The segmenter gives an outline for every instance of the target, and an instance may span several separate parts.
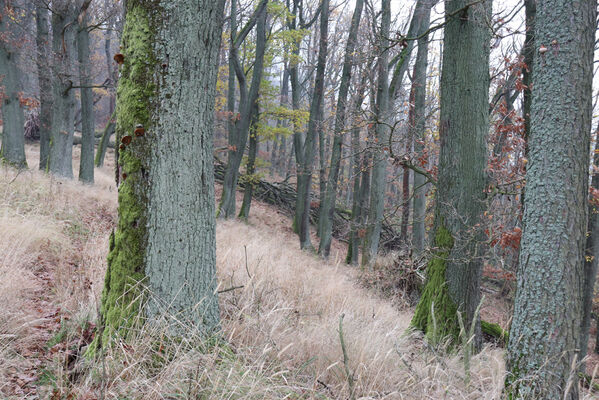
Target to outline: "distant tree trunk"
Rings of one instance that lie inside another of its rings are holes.
[[[53,35],[52,46],[54,60],[53,67],[55,72],[52,76],[53,110],[50,148],[49,171],[55,175],[67,178],[73,178],[72,163],[72,153],[74,129],[75,95],[73,87],[75,83],[74,63],[76,52],[75,46],[76,26],[76,4],[68,0],[61,0],[53,3],[52,26]]]
[[[47,6],[40,0],[36,4],[36,25],[37,29],[36,38],[36,48],[37,50],[36,61],[38,72],[38,81],[40,93],[40,112],[39,116],[40,142],[40,157],[39,170],[47,170],[48,166],[52,120],[52,90],[51,73],[49,61],[49,16]]]
[[[390,0],[382,0],[382,19],[379,42],[380,55],[378,61],[378,78],[376,102],[376,137],[377,147],[373,153],[373,169],[372,169],[370,202],[368,220],[364,241],[362,260],[362,266],[371,265],[377,255],[384,209],[384,205],[386,185],[386,173],[388,152],[383,147],[388,145],[388,128],[386,124],[389,101],[388,70],[388,51],[383,50],[388,48],[390,32]]]
[[[480,301],[480,282],[482,266],[481,244],[484,238],[480,223],[484,207],[486,184],[487,137],[489,128],[488,96],[489,82],[489,53],[490,31],[487,24],[491,17],[492,4],[489,0],[469,6],[469,0],[445,0],[446,19],[441,87],[440,133],[441,141],[436,204],[434,255],[427,268],[427,281],[412,321],[414,327],[423,331],[431,340],[441,340],[448,336],[455,341],[460,333],[457,312],[461,312],[465,327],[475,326],[474,348],[479,350],[482,342],[479,317],[475,313]]]
[[[354,62],[355,52],[358,30],[362,13],[364,2],[363,0],[357,0],[352,18],[345,51],[343,68],[335,113],[334,137],[333,141],[330,166],[325,195],[321,200],[319,222],[321,227],[319,248],[318,253],[325,258],[329,256],[332,238],[332,221],[335,208],[341,156],[341,149],[343,138],[343,133],[345,126],[346,110],[353,66]]]
[[[219,49],[224,0],[191,2],[182,0],[161,0],[157,2],[129,0],[123,38],[124,63],[121,67],[117,100],[118,138],[123,147],[120,151],[118,164],[119,218],[116,232],[111,236],[107,270],[101,310],[103,332],[98,335],[100,343],[107,345],[115,332],[125,336],[142,312],[145,320],[154,321],[164,312],[174,315],[187,329],[196,328],[205,333],[211,333],[219,326],[219,311],[216,292],[215,249],[215,220],[212,134],[217,68],[215,61]],[[148,293],[140,294],[140,281],[148,288]],[[176,333],[181,328],[170,327]]]
[[[114,110],[105,127],[96,153],[95,164],[96,167],[102,167],[104,164],[105,155],[112,135],[115,131],[116,121],[116,113]]]
[[[537,3],[535,23],[535,42],[543,45],[547,51],[536,51],[534,59],[530,134],[528,146],[529,161],[526,173],[526,192],[516,298],[508,348],[506,390],[511,397],[578,399],[578,380],[575,362],[579,361],[585,273],[584,249],[587,233],[589,149],[592,108],[593,51],[596,26],[596,1],[573,2],[561,0],[550,0]]]
[[[312,174],[315,155],[317,131],[321,124],[320,122],[322,118],[321,109],[324,99],[324,82],[327,56],[328,38],[329,1],[323,0],[321,4],[320,25],[320,39],[315,81],[310,110],[310,114],[307,132],[303,148],[303,163],[298,169],[298,194],[297,199],[298,205],[297,209],[301,209],[302,213],[298,216],[300,245],[301,249],[312,249],[310,237],[310,207]]]
[[[231,48],[231,57],[240,88],[240,99],[239,103],[240,119],[236,122],[235,140],[229,143],[230,148],[228,155],[227,168],[223,185],[223,191],[217,215],[221,218],[235,218],[235,199],[237,184],[239,176],[239,170],[247,142],[254,106],[258,99],[260,83],[262,78],[266,40],[265,26],[266,22],[266,0],[262,0],[255,15],[244,31],[247,32],[254,23],[257,27],[256,54],[254,62],[251,85],[248,92],[245,73],[239,59],[237,50],[244,37],[241,33],[236,39]]]
[[[0,149],[0,159],[18,168],[27,168],[24,147],[24,116],[19,96],[20,88],[20,74],[17,64],[17,55],[14,49],[15,42],[17,38],[12,30],[11,24],[15,23],[8,18],[0,18],[0,83],[3,96],[1,109],[2,113],[3,128],[2,135],[2,143]],[[8,11],[11,6],[6,0],[0,0],[0,16],[6,16]]]
[[[418,40],[418,49],[414,69],[414,124],[413,128],[414,148],[416,155],[422,154],[424,150],[426,115],[426,90],[428,59],[428,35]],[[427,191],[426,177],[422,174],[414,173],[413,221],[413,235],[412,242],[415,254],[420,255],[424,249],[426,241],[425,225],[426,211],[426,199],[425,195]],[[427,167],[423,165],[418,165],[421,167]]]
[[[409,246],[408,229],[410,213],[410,188],[411,170],[407,166],[403,166],[402,177],[402,200],[401,204],[402,212],[400,230],[400,239],[406,248]],[[416,81],[414,76],[412,83],[412,86],[410,92],[408,106],[408,131],[405,140],[405,150],[408,157],[412,154],[414,137],[415,117],[415,89]]]
[[[350,224],[350,235],[347,255],[346,260],[347,264],[357,265],[359,261],[359,254],[360,240],[358,232],[361,220],[360,207],[361,198],[360,187],[360,181],[363,171],[363,166],[361,165],[360,126],[362,106],[366,92],[366,84],[369,71],[364,67],[364,69],[360,84],[357,89],[353,112],[355,113],[353,118],[354,124],[351,131],[351,156],[353,172],[352,176],[353,180],[352,193],[352,216]]]
[[[250,209],[253,191],[253,185],[255,170],[255,164],[258,146],[257,127],[259,116],[259,105],[256,103],[252,112],[252,124],[250,129],[248,157],[246,175],[247,183],[245,189],[243,200],[239,216],[239,218],[247,220],[249,216]]]
[[[94,180],[94,167],[95,121],[92,84],[90,58],[90,43],[88,27],[88,21],[87,10],[83,10],[78,28],[77,37],[77,41],[79,68],[79,79],[80,83],[82,134],[81,153],[79,173],[79,181],[86,183],[93,184]]]

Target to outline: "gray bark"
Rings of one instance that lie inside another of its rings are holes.
[[[76,28],[77,24],[76,20],[77,16],[76,5],[72,1],[63,0],[53,3],[52,26],[53,35],[52,40],[53,62],[52,86],[53,100],[53,107],[50,149],[49,170],[54,175],[67,178],[73,178],[72,163],[72,148],[74,129],[75,95],[73,88],[75,80],[74,63],[76,54],[75,43]]]
[[[389,100],[388,69],[388,52],[384,51],[379,55],[378,64],[378,78],[376,102],[376,138],[378,146],[373,153],[373,170],[372,168],[370,203],[368,219],[362,257],[362,266],[371,265],[377,254],[383,216],[386,184],[386,172],[388,152],[382,148],[387,145],[389,133],[387,125]],[[390,14],[390,0],[383,0],[382,19],[379,42],[379,49],[386,49],[389,44]]]
[[[414,124],[413,129],[415,155],[423,154],[424,149],[426,114],[426,89],[428,58],[428,35],[418,40],[418,49],[414,69]],[[414,174],[414,184],[412,238],[413,247],[416,255],[421,254],[424,249],[426,241],[425,225],[427,181],[425,176],[421,174]]]
[[[114,134],[116,125],[116,114],[117,113],[113,112],[105,126],[104,130],[101,137],[96,154],[95,161],[95,167],[101,167],[104,165],[104,161],[107,148],[109,147],[110,141],[111,136]]]
[[[588,182],[594,37],[596,24],[596,1],[547,0],[536,4],[536,12],[534,38],[537,44],[534,59],[530,135],[528,143],[529,162],[527,166],[523,224],[516,295],[507,356],[507,372],[506,390],[514,398],[543,398],[578,399],[577,369],[575,363],[578,359],[583,302],[584,262],[584,248],[586,239],[588,204]]]
[[[483,260],[481,254],[484,237],[480,224],[485,205],[487,178],[485,171],[487,163],[487,139],[489,128],[488,80],[490,31],[487,23],[491,17],[492,1],[485,1],[471,6],[467,0],[445,0],[446,19],[441,84],[440,134],[441,140],[435,218],[435,254],[427,269],[428,279],[412,323],[436,339],[448,335],[455,341],[460,333],[457,312],[461,313],[466,328],[475,325],[474,349],[480,349],[481,343],[480,317],[475,313],[480,301],[480,283]],[[436,324],[431,323],[431,312],[432,302],[437,320]]]
[[[49,16],[47,8],[41,0],[36,3],[36,25],[37,29],[36,36],[36,48],[37,50],[36,61],[38,72],[38,81],[40,93],[40,112],[39,116],[40,126],[40,161],[39,166],[40,170],[47,170],[48,166],[52,120],[52,94],[51,71],[49,64]]]
[[[81,116],[82,136],[81,153],[79,173],[79,181],[90,184],[94,182],[94,141],[95,126],[94,103],[92,86],[90,56],[90,41],[88,27],[87,28],[88,21],[87,10],[83,10],[79,19],[79,23],[77,35],[77,44],[79,68],[79,74],[81,105]]]
[[[123,143],[118,160],[119,220],[117,229],[112,238],[102,302],[103,342],[107,343],[113,330],[132,325],[131,321],[140,311],[148,321],[155,321],[166,313],[182,324],[170,327],[174,333],[181,334],[194,328],[211,335],[219,324],[219,311],[216,293],[214,177],[213,162],[213,124],[217,66],[213,61],[217,58],[221,38],[224,1],[205,0],[194,2],[175,0],[153,2],[128,0],[126,23],[123,35],[123,52],[125,61],[121,68],[117,105],[119,143]],[[138,280],[147,286],[149,298],[142,309],[139,298]]]
[[[235,140],[229,144],[231,147],[228,153],[227,171],[223,185],[222,197],[219,205],[218,216],[222,218],[235,218],[235,198],[237,183],[239,176],[239,169],[246,146],[252,119],[252,113],[255,109],[255,105],[258,99],[260,83],[262,78],[266,41],[265,36],[266,14],[266,0],[263,0],[251,20],[237,36],[232,46],[230,55],[240,87],[240,99],[239,104],[240,120],[236,122]],[[258,24],[257,31],[256,50],[251,83],[249,91],[247,89],[246,76],[238,56],[238,47],[254,24]]]
[[[27,168],[24,147],[24,116],[19,97],[20,87],[20,73],[18,69],[17,62],[18,55],[15,50],[15,42],[17,38],[13,30],[12,23],[9,18],[0,18],[0,89],[3,95],[1,108],[2,114],[3,129],[2,134],[2,141],[0,149],[0,159],[18,168]],[[11,7],[6,0],[0,0],[0,10],[4,11],[7,7]]]
[[[364,3],[363,0],[357,0],[355,6],[345,51],[343,68],[339,90],[335,117],[334,136],[331,155],[331,160],[324,199],[321,199],[321,204],[319,222],[321,229],[320,233],[319,254],[324,257],[328,257],[330,250],[332,238],[332,219],[335,208],[341,156],[341,150],[345,125],[347,103],[352,72],[355,61],[354,61],[357,36]]]
[[[322,116],[321,110],[324,100],[324,82],[327,56],[328,38],[329,0],[323,0],[321,4],[320,27],[320,37],[318,58],[316,72],[315,81],[310,109],[310,114],[307,132],[302,151],[303,153],[303,163],[298,166],[298,208],[302,213],[298,215],[300,246],[303,249],[312,249],[310,237],[310,206],[312,174],[314,163],[316,145],[317,131],[321,124]]]

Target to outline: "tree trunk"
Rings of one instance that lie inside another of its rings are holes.
[[[0,18],[0,83],[3,96],[1,106],[3,127],[2,136],[2,141],[0,149],[0,160],[19,168],[26,168],[27,166],[24,148],[24,115],[19,96],[20,88],[20,73],[18,69],[17,62],[18,55],[14,50],[17,38],[12,30],[11,25],[15,23],[8,18]],[[3,16],[9,15],[6,13],[12,6],[5,0],[0,0],[0,11]]]
[[[255,165],[258,143],[257,130],[257,126],[259,118],[259,105],[255,103],[252,115],[252,125],[250,131],[248,157],[246,175],[246,183],[243,200],[239,216],[239,218],[247,220],[249,216],[250,209],[253,191],[253,185],[255,177]]]
[[[298,192],[297,203],[302,203],[298,208],[303,212],[298,216],[299,224],[299,229],[300,247],[303,249],[312,249],[312,244],[310,238],[310,211],[311,189],[313,167],[315,155],[317,131],[321,124],[322,116],[321,110],[324,100],[324,82],[327,56],[328,38],[329,0],[323,0],[321,4],[320,37],[318,58],[316,72],[314,88],[310,108],[310,113],[309,122],[303,149],[303,163],[298,169]]]
[[[390,16],[390,0],[383,0],[381,31],[379,33],[380,37],[379,48],[383,52],[379,55],[378,64],[378,78],[376,102],[376,137],[377,147],[373,152],[373,166],[372,170],[370,202],[368,220],[364,241],[362,260],[362,266],[371,265],[377,255],[384,209],[384,204],[386,185],[386,174],[388,150],[384,150],[384,146],[388,146],[388,128],[386,122],[388,118],[389,93],[388,78],[388,52],[384,50],[388,47],[389,42]]]
[[[214,182],[213,171],[213,117],[217,70],[216,59],[219,49],[224,0],[191,2],[182,0],[150,2],[129,0],[122,43],[124,58],[119,81],[117,107],[117,136],[121,145],[118,162],[119,219],[117,229],[112,236],[101,310],[103,332],[99,343],[106,344],[116,331],[126,336],[127,329],[140,320],[156,320],[164,312],[176,317],[181,325],[170,329],[180,334],[180,327],[198,329],[209,334],[219,326],[219,312],[216,291]],[[140,281],[149,290],[141,294]]]
[[[110,142],[110,138],[115,131],[116,121],[116,112],[113,112],[108,121],[105,127],[100,140],[96,154],[95,163],[95,167],[102,167],[104,164],[105,154]]]
[[[77,40],[79,68],[79,73],[81,105],[82,136],[81,153],[79,173],[79,181],[90,184],[94,183],[94,147],[95,121],[92,82],[90,74],[91,70],[90,59],[90,40],[89,38],[87,10],[84,10],[81,20],[78,27]]]
[[[413,133],[415,154],[420,156],[424,151],[425,132],[426,116],[426,92],[428,57],[428,35],[418,40],[418,49],[414,69],[414,120]],[[425,227],[426,207],[427,178],[424,175],[415,173],[414,176],[414,183],[412,243],[416,255],[420,255],[424,249],[426,241]],[[426,165],[418,165],[422,168],[426,168]],[[428,23],[425,28],[428,29]]]
[[[480,301],[480,282],[482,266],[481,246],[484,236],[480,224],[484,206],[487,177],[485,172],[487,156],[486,140],[489,128],[488,96],[489,80],[489,50],[490,32],[486,22],[491,18],[491,0],[470,6],[468,0],[445,0],[446,19],[441,87],[440,132],[441,141],[435,219],[435,251],[427,269],[428,279],[411,324],[426,333],[427,337],[436,341],[449,337],[455,342],[460,332],[457,313],[461,313],[467,331],[475,325],[474,350],[479,349],[481,345],[480,317],[475,314]]]
[[[56,176],[68,178],[73,178],[72,161],[72,147],[74,131],[75,92],[72,88],[75,81],[74,63],[76,52],[75,45],[77,24],[76,20],[77,14],[75,4],[69,0],[63,0],[53,3],[52,26],[53,35],[52,46],[54,61],[53,65],[54,71],[52,78],[53,107],[49,167],[49,171]]]
[[[587,229],[589,152],[592,104],[593,53],[596,22],[596,1],[573,2],[562,0],[548,0],[536,3],[535,34],[536,47],[534,59],[530,135],[528,143],[529,160],[526,173],[526,192],[516,297],[508,347],[506,390],[511,398],[578,399],[578,380],[576,363],[579,358],[585,267],[584,250]]]
[[[366,92],[366,85],[369,71],[368,66],[364,69],[360,84],[357,89],[354,107],[354,125],[351,132],[351,159],[353,171],[352,202],[352,216],[350,224],[350,235],[346,260],[347,264],[357,265],[359,260],[359,254],[360,240],[358,232],[361,218],[360,209],[361,196],[360,189],[360,181],[364,168],[361,164],[360,141],[360,133],[361,129],[360,125],[362,106]]]
[[[217,215],[222,218],[235,218],[235,201],[236,189],[239,176],[239,170],[247,142],[252,118],[252,111],[258,99],[260,83],[262,78],[266,40],[265,26],[266,22],[266,0],[263,0],[259,6],[255,19],[249,26],[255,22],[257,26],[256,55],[254,62],[251,85],[247,92],[245,72],[239,60],[237,49],[244,35],[239,35],[231,49],[231,57],[240,88],[240,99],[239,103],[240,119],[236,124],[234,141],[229,143],[230,149],[228,153],[227,171],[223,185],[223,191]]]
[[[346,110],[353,66],[355,62],[354,61],[358,30],[362,13],[364,2],[363,0],[357,0],[353,14],[344,56],[344,61],[335,114],[334,134],[329,172],[324,199],[321,198],[319,223],[321,228],[319,248],[318,253],[325,258],[329,256],[332,238],[332,219],[335,208],[341,156],[341,149],[343,138],[343,133],[345,126]]]
[[[49,16],[47,6],[40,0],[36,4],[36,25],[37,29],[36,38],[36,48],[37,50],[36,61],[38,72],[38,81],[40,93],[40,112],[39,116],[40,144],[40,157],[39,170],[47,170],[48,166],[50,143],[50,137],[52,122],[52,93],[51,72],[49,64]]]

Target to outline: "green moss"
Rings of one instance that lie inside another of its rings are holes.
[[[481,329],[483,333],[493,337],[499,340],[502,345],[506,345],[508,341],[509,337],[509,333],[501,328],[498,324],[492,323],[482,320],[481,321]]]
[[[457,340],[459,336],[459,324],[457,318],[457,306],[450,297],[448,290],[446,278],[446,263],[454,243],[451,233],[445,227],[441,225],[436,232],[435,240],[436,250],[427,267],[427,273],[428,279],[423,291],[422,296],[416,308],[414,316],[411,322],[411,326],[424,332],[429,340],[437,342],[448,337]]]
[[[157,63],[153,49],[155,38],[155,23],[151,16],[156,14],[153,10],[154,6],[137,1],[130,1],[127,6],[127,13],[123,36],[123,47],[124,62],[121,68],[121,75],[117,92],[117,145],[127,135],[133,137],[133,141],[118,151],[117,180],[118,185],[118,211],[119,219],[117,228],[111,236],[104,290],[102,296],[100,330],[94,345],[89,347],[95,351],[100,345],[107,346],[115,334],[126,336],[129,329],[142,320],[139,314],[143,300],[141,284],[145,278],[144,259],[147,236],[146,228],[147,182],[146,172],[149,147],[147,141],[150,134],[152,102],[157,89],[155,80]],[[146,128],[146,136],[137,137],[132,133],[139,123]]]

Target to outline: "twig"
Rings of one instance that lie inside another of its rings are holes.
[[[240,285],[242,286],[235,286],[225,289],[223,289],[216,292],[220,294],[223,293],[224,293],[238,289],[244,288],[244,285]]]
[[[245,266],[247,274],[251,281],[252,277],[250,274],[248,266],[247,250],[247,246],[245,245],[244,244],[245,261]]]
[[[339,324],[339,332],[340,342],[342,349],[343,356],[343,360],[345,371],[347,378],[350,392],[349,395],[350,400],[355,400],[354,387],[355,386],[354,377],[349,368],[349,361],[344,340],[343,331],[343,321],[345,314],[341,314]]]

